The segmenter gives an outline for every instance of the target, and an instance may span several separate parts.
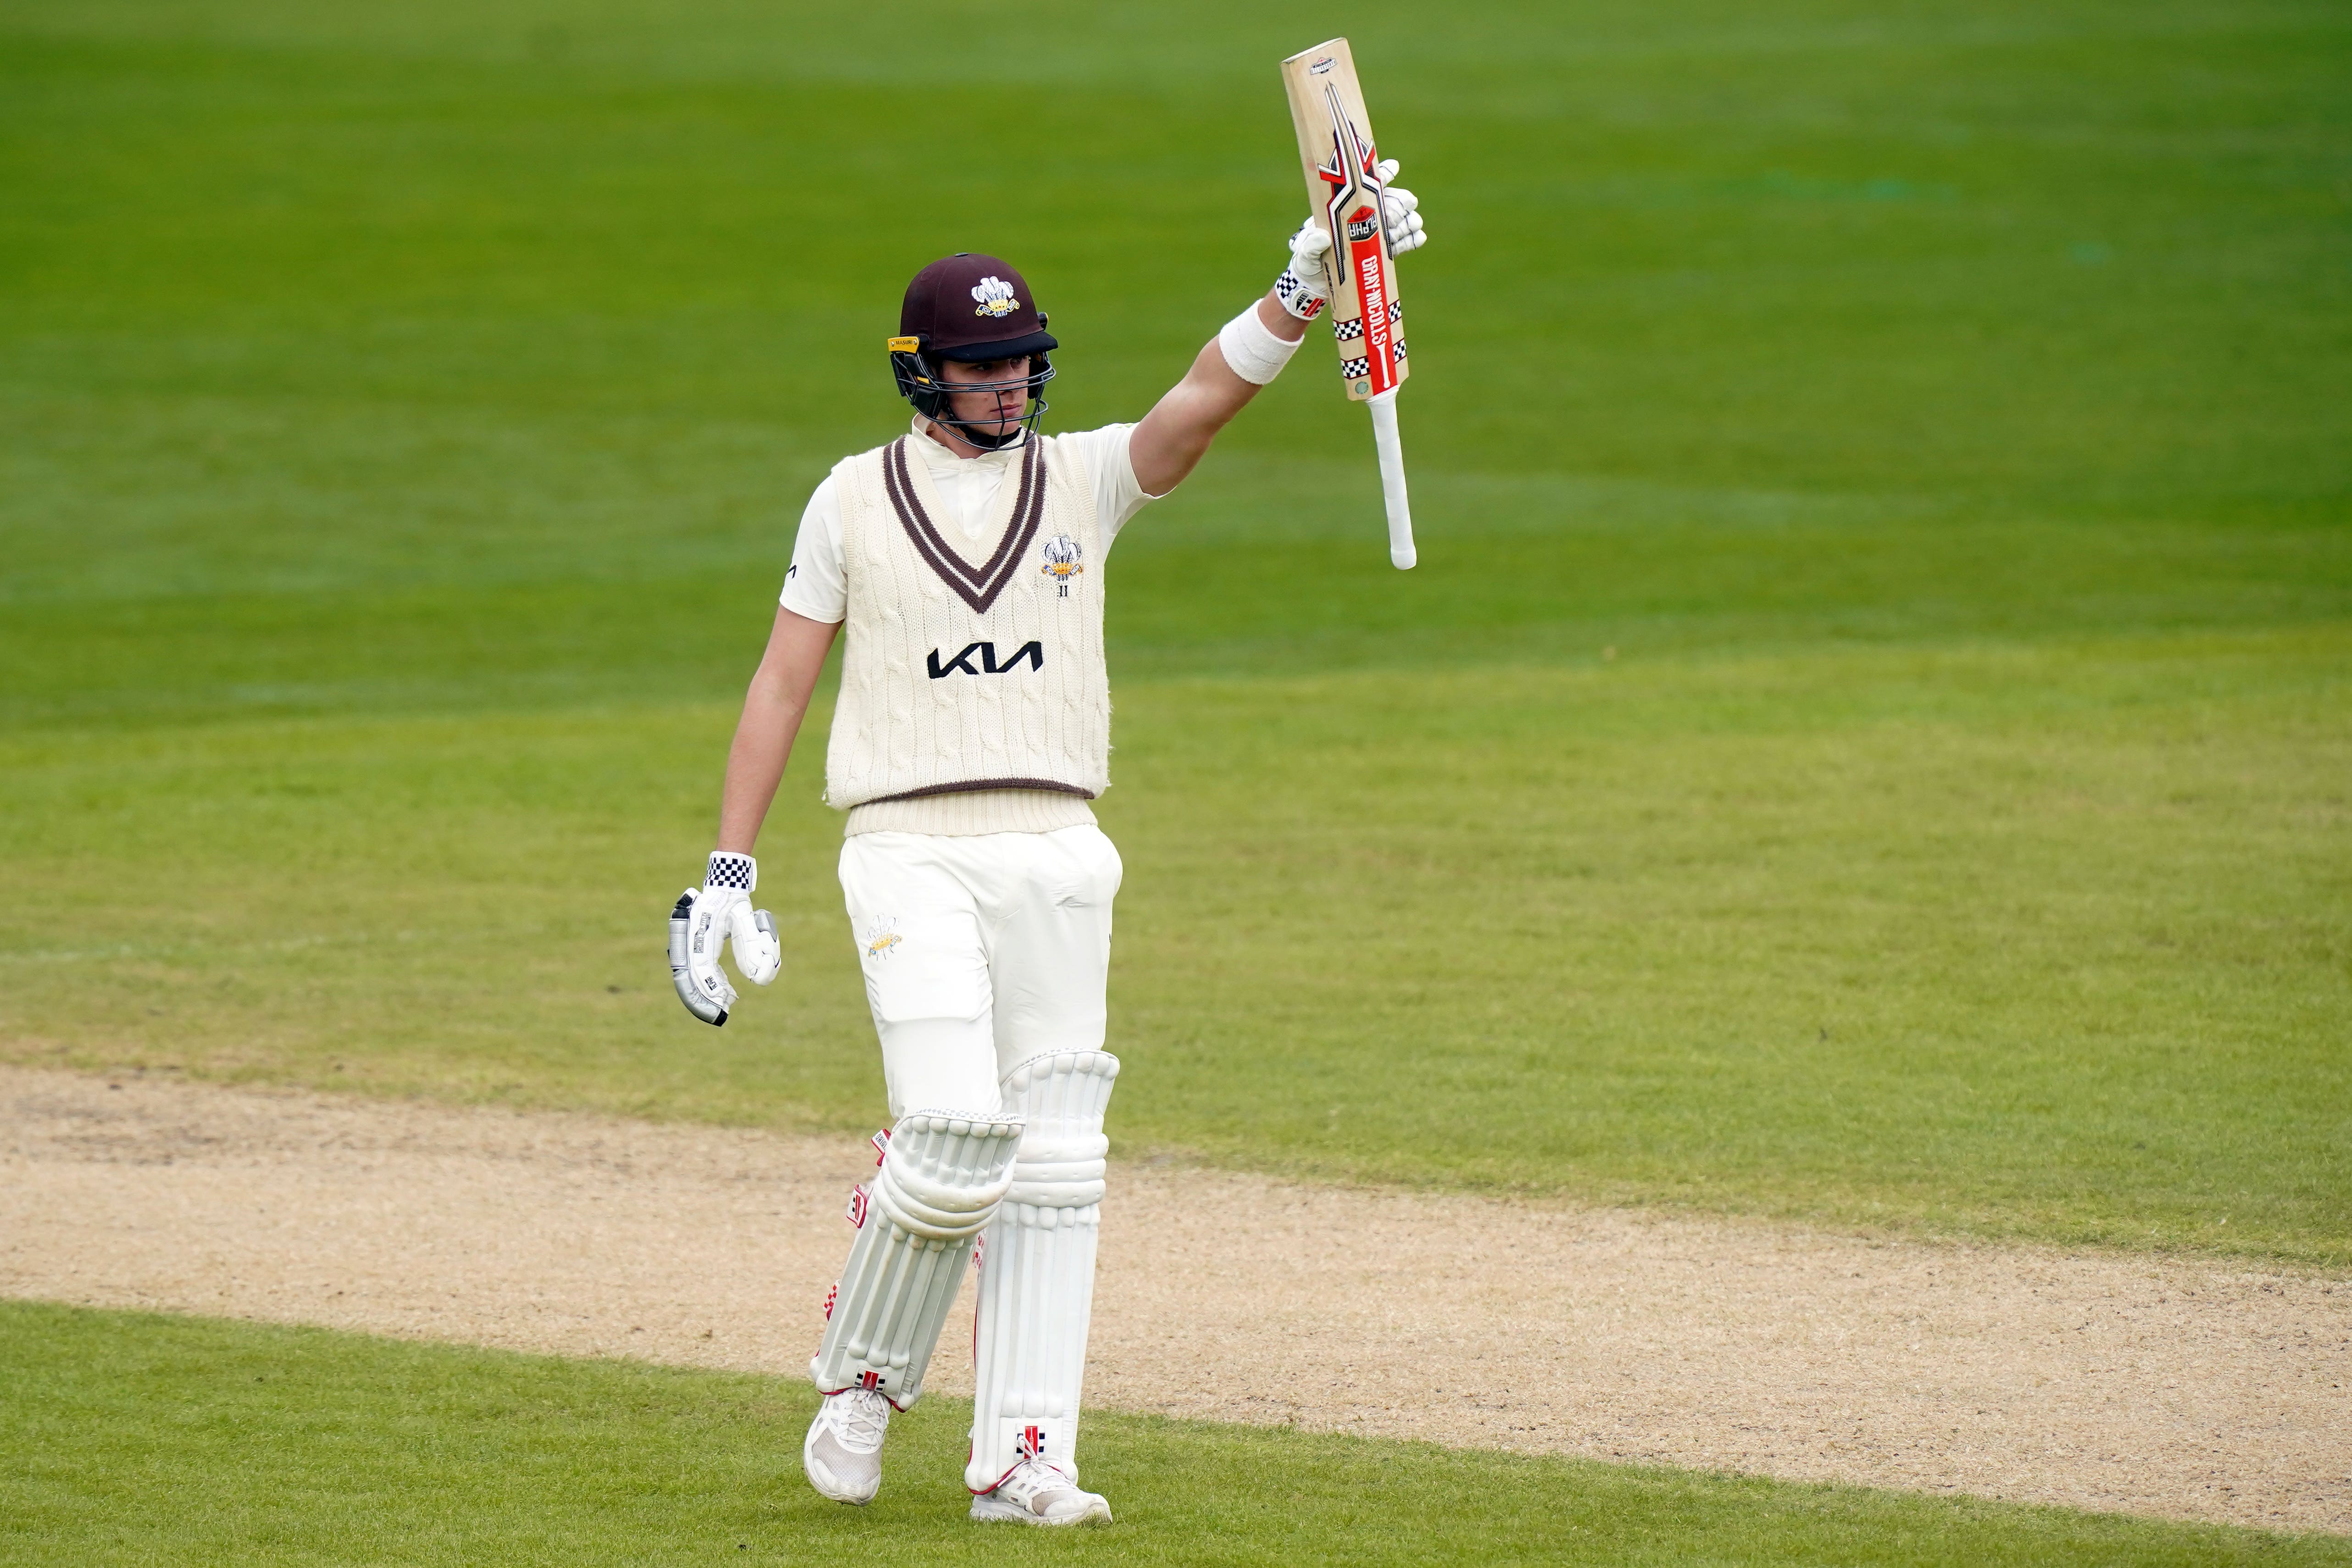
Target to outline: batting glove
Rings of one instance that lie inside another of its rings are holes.
[[[751,907],[750,898],[757,884],[756,860],[746,855],[717,850],[710,856],[704,887],[686,889],[670,914],[668,949],[674,985],[681,1001],[698,1019],[722,1026],[737,996],[719,963],[722,944],[732,940],[736,966],[745,979],[761,986],[772,983],[781,968],[781,949],[772,914]]]
[[[1391,254],[1402,255],[1421,247],[1425,241],[1423,220],[1418,212],[1418,198],[1412,191],[1391,184],[1402,165],[1397,159],[1384,159],[1376,163],[1373,171],[1382,188],[1382,212],[1384,227]]]
[[[1273,287],[1284,310],[1301,321],[1313,321],[1327,306],[1330,289],[1327,261],[1330,237],[1310,218],[1290,239],[1291,259]]]

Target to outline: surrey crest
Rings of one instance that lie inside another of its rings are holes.
[[[992,275],[984,278],[969,291],[978,303],[975,314],[993,318],[1001,318],[1019,309],[1019,302],[1008,283]]]
[[[858,940],[866,957],[881,962],[889,959],[904,941],[895,916],[884,915],[871,920]]]
[[[1042,546],[1043,564],[1040,571],[1056,582],[1059,597],[1068,598],[1072,580],[1084,573],[1082,547],[1066,534],[1058,534]]]

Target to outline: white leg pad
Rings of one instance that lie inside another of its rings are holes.
[[[1035,1057],[1015,1068],[1001,1085],[1005,1109],[1026,1121],[1012,1185],[988,1232],[979,1275],[975,1348],[976,1397],[968,1489],[989,1491],[1024,1458],[1041,1458],[1076,1480],[1076,1440],[1108,1146],[1101,1123],[1120,1063],[1105,1051],[1076,1051]]]
[[[828,1394],[853,1387],[875,1388],[903,1412],[919,1398],[924,1372],[961,1280],[975,1239],[988,1224],[1013,1182],[1023,1122],[1017,1116],[979,1118],[928,1110],[908,1113],[896,1123],[865,1205],[857,1237],[828,1308],[826,1329],[810,1371],[818,1389]]]

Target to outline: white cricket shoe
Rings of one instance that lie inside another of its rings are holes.
[[[976,1521],[1014,1521],[1045,1526],[1069,1526],[1091,1521],[1112,1522],[1112,1513],[1104,1497],[1082,1490],[1063,1472],[1039,1459],[1024,1459],[992,1490],[973,1498],[970,1517]]]
[[[803,1466],[810,1483],[819,1494],[839,1502],[864,1506],[877,1494],[881,1477],[880,1451],[893,1407],[879,1391],[854,1388],[825,1395],[803,1441]]]

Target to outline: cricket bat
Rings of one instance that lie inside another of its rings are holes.
[[[1387,515],[1391,562],[1400,570],[1412,567],[1416,560],[1395,406],[1397,392],[1409,374],[1393,260],[1386,237],[1373,135],[1347,39],[1336,38],[1283,60],[1282,68],[1313,216],[1333,240],[1327,257],[1331,316],[1346,395],[1370,405]]]

